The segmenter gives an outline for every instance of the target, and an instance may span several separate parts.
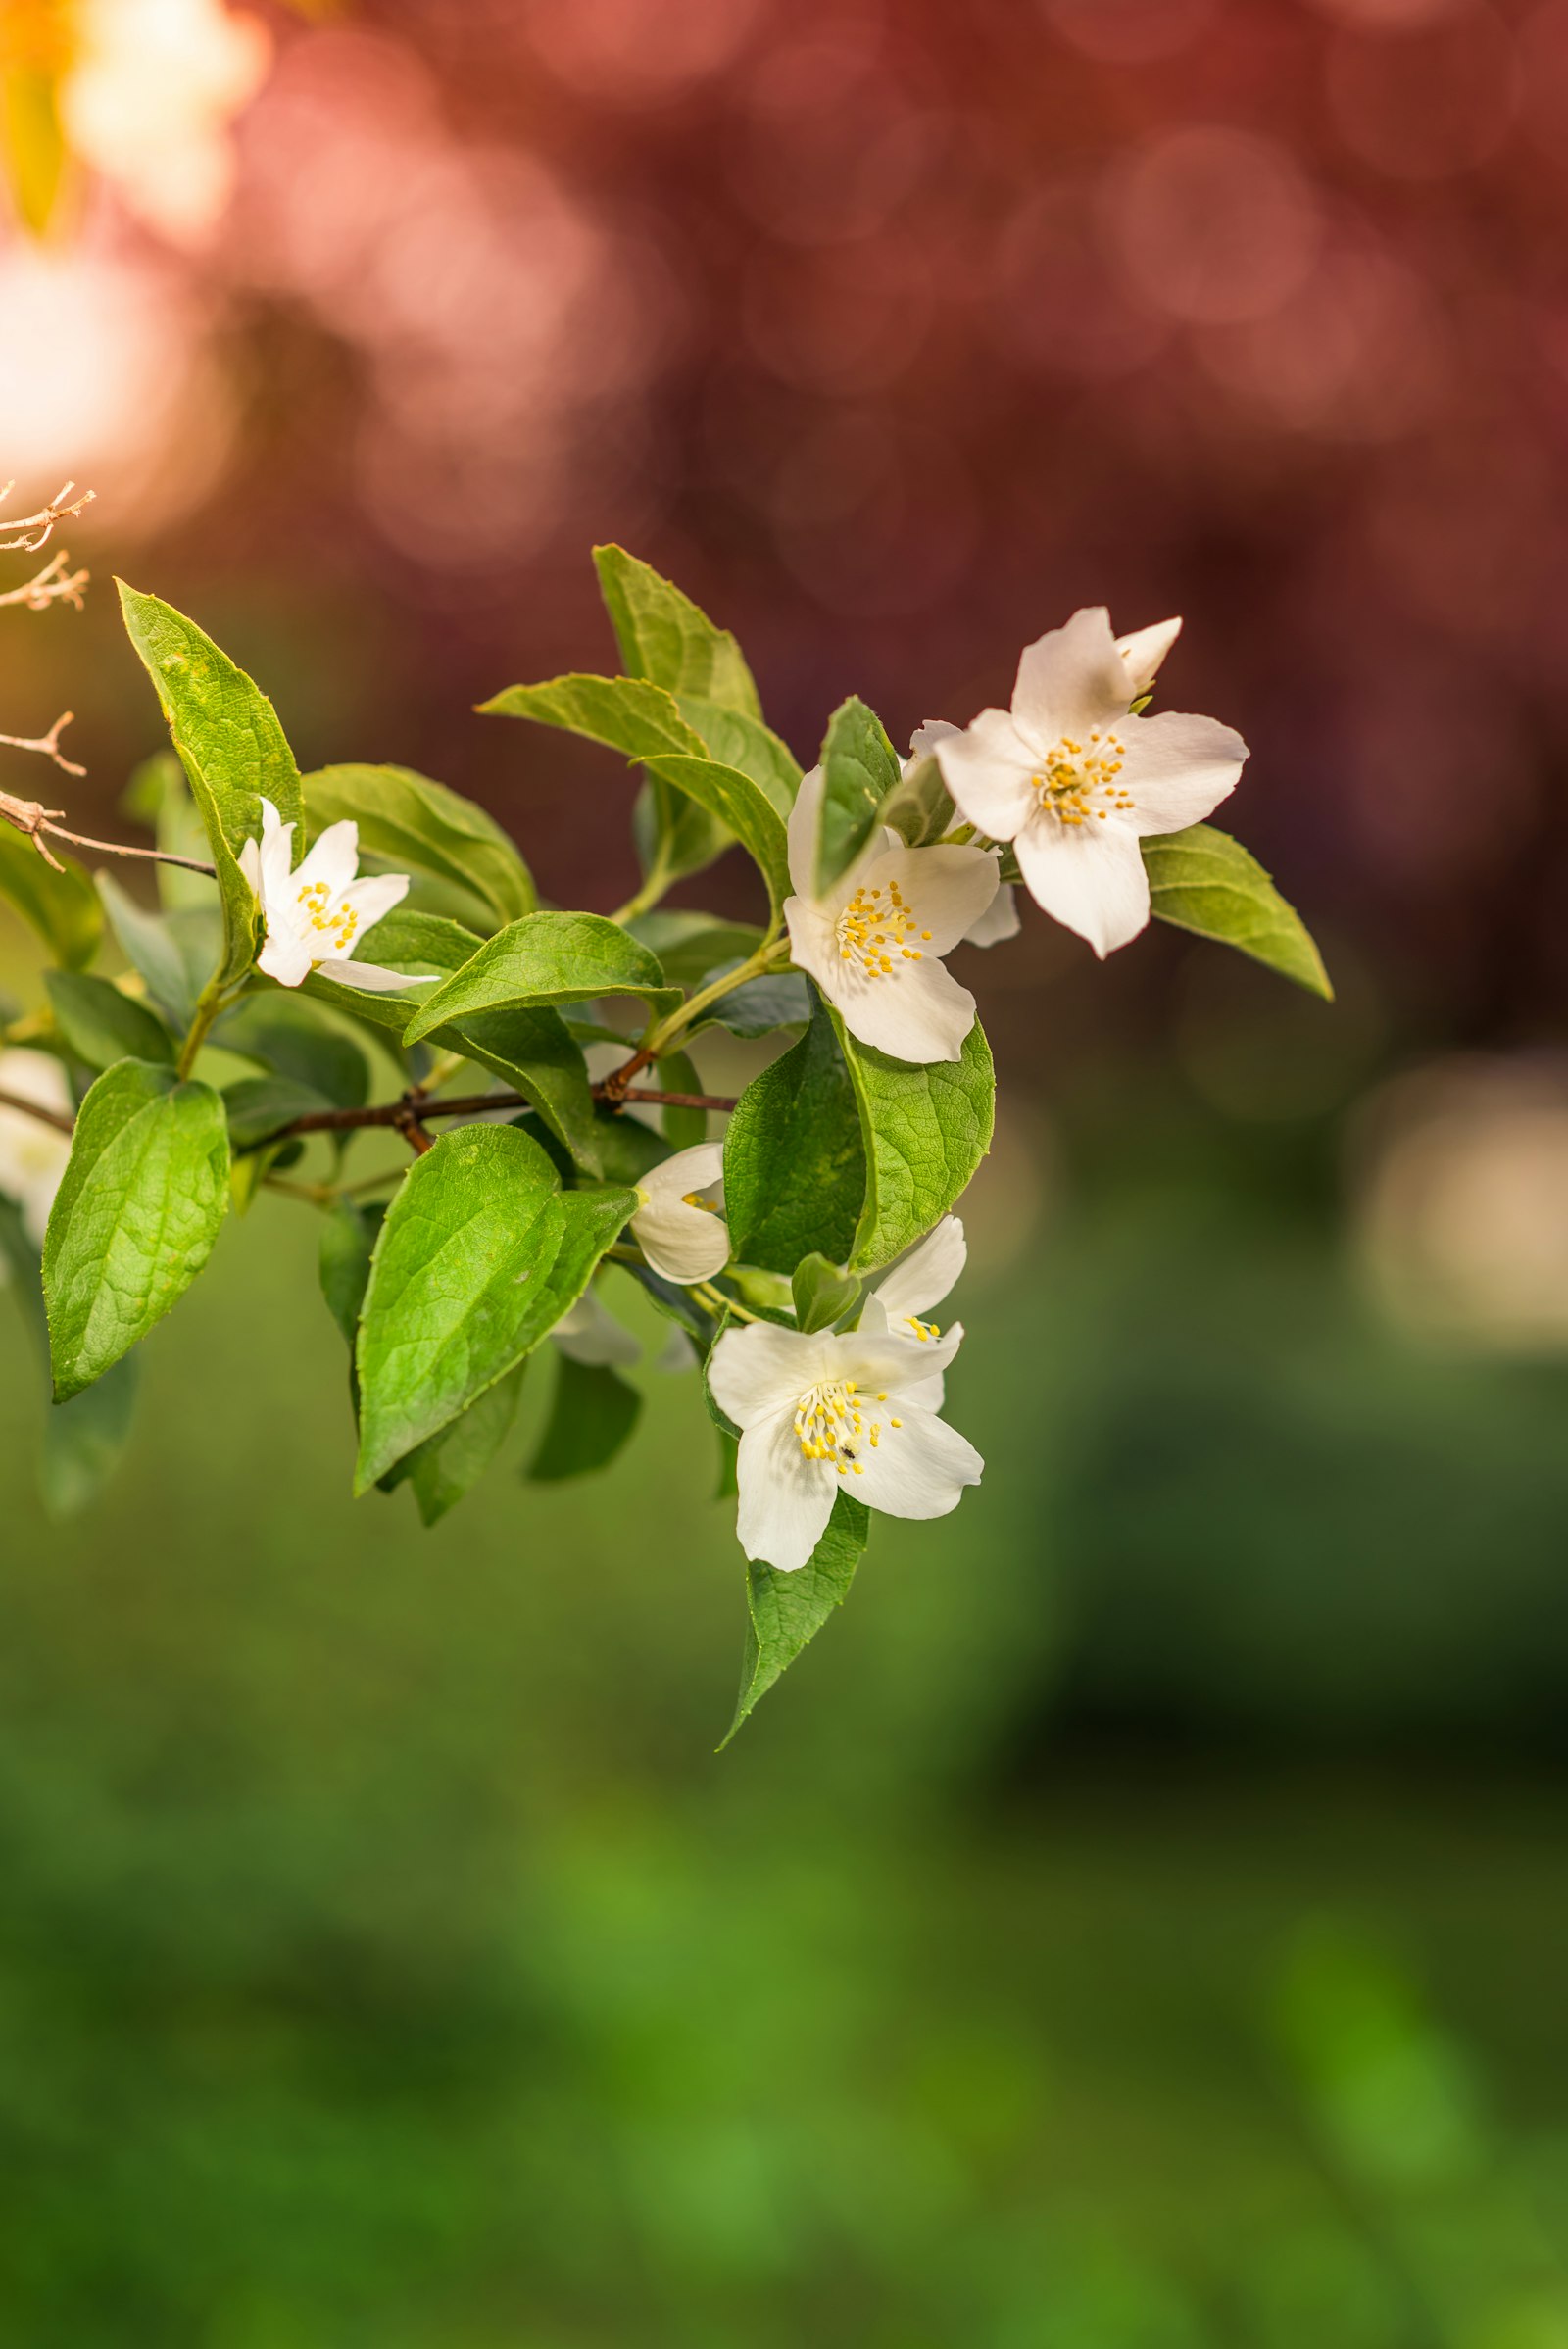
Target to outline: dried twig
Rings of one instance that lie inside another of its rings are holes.
[[[83,591],[90,581],[90,574],[85,568],[71,572],[67,567],[70,560],[68,552],[62,547],[30,580],[0,595],[0,608],[20,605],[33,611],[45,610],[52,603],[67,602],[78,611],[83,610]]]
[[[44,547],[59,521],[77,515],[97,494],[90,490],[73,498],[76,484],[69,480],[42,509],[30,515],[11,518],[8,526],[17,534],[0,542],[0,553],[15,551],[37,551]],[[0,504],[8,497],[15,486],[14,478],[0,489]]]
[[[86,768],[65,758],[59,747],[59,737],[65,726],[73,722],[74,712],[67,710],[57,718],[44,736],[36,738],[25,738],[0,734],[0,745],[46,756],[65,772],[78,778],[86,775]],[[55,818],[65,811],[47,811],[51,829]],[[27,823],[19,828],[33,829]]]
[[[0,791],[0,819],[31,838],[42,858],[56,871],[64,869],[48,846],[45,834],[74,846],[115,856],[166,863],[216,878],[214,864],[161,850],[105,841],[75,833],[60,820],[65,813]],[[23,748],[45,749],[71,714],[67,713],[51,731],[51,737],[37,742],[20,742],[15,738],[0,736],[0,742]],[[56,761],[77,775],[86,771],[62,760],[55,750]]]

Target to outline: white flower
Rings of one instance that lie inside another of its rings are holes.
[[[789,822],[788,843],[793,895],[784,903],[793,961],[811,976],[858,1040],[907,1062],[957,1060],[975,1017],[975,998],[947,972],[941,957],[955,948],[991,903],[998,886],[998,860],[985,852],[965,847],[906,847],[892,830],[880,826],[845,874],[821,898],[814,894],[814,856],[824,782],[820,766],[804,777]]]
[[[740,1429],[738,1536],[746,1555],[789,1572],[806,1566],[823,1534],[839,1489],[882,1512],[914,1520],[944,1515],[956,1507],[965,1487],[979,1482],[984,1463],[973,1447],[931,1409],[921,1394],[956,1351],[961,1332],[924,1344],[911,1337],[867,1331],[808,1334],[762,1322],[725,1331],[711,1353],[708,1377],[714,1400]]]
[[[702,1144],[676,1153],[649,1169],[638,1182],[640,1205],[630,1218],[630,1228],[653,1271],[682,1286],[707,1279],[722,1270],[729,1258],[729,1235],[722,1215],[697,1196],[719,1182],[723,1158],[722,1144]]]
[[[294,824],[283,824],[273,804],[263,798],[263,839],[246,841],[237,860],[262,908],[267,938],[257,960],[260,969],[286,987],[300,986],[313,969],[322,969],[327,977],[370,992],[387,992],[416,984],[417,979],[351,958],[352,944],[403,900],[411,884],[407,874],[358,877],[358,829],[354,821],[339,821],[323,831],[297,869],[291,869]]]
[[[589,1288],[548,1333],[561,1351],[584,1366],[604,1367],[637,1362],[642,1351],[638,1342],[606,1308],[595,1290]]]
[[[50,1209],[70,1156],[72,1137],[23,1111],[0,1106],[0,1192],[19,1206],[28,1236],[41,1248]],[[0,1090],[70,1118],[74,1106],[64,1067],[50,1054],[20,1049],[0,1051]]]
[[[1001,883],[991,903],[964,933],[962,943],[988,948],[1016,936],[1021,926],[1016,905],[1016,893],[1012,884]],[[902,763],[905,776],[925,758],[933,756],[938,742],[957,736],[962,730],[947,720],[927,720],[911,737],[909,758]]]
[[[1239,734],[1210,718],[1169,712],[1135,719],[1129,712],[1175,635],[1175,621],[1116,642],[1103,608],[1085,609],[1025,650],[1019,664],[1011,710],[986,710],[960,734],[938,741],[934,752],[959,812],[994,839],[1012,842],[1025,882],[1042,908],[1087,940],[1101,957],[1133,938],[1149,920],[1151,896],[1138,843],[1141,837],[1180,830],[1204,818],[1235,787],[1248,752]]]
[[[966,1240],[961,1220],[950,1213],[921,1241],[895,1264],[864,1299],[858,1326],[861,1332],[912,1338],[919,1345],[932,1347],[943,1338],[938,1326],[922,1317],[951,1293],[966,1263]],[[941,1411],[945,1396],[945,1377],[939,1368],[920,1386],[907,1390],[908,1397],[931,1411]],[[962,1340],[962,1324],[953,1324],[944,1344],[952,1349]]]

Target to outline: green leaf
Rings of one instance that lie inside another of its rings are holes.
[[[818,894],[825,894],[852,863],[872,833],[882,803],[900,782],[901,764],[881,722],[863,702],[852,696],[832,714],[821,752],[824,784],[815,860]]]
[[[810,1026],[801,1041],[761,1072],[743,1093],[730,1119],[724,1145],[724,1197],[734,1257],[739,1262],[789,1275],[813,1248],[844,1261],[854,1243],[866,1190],[866,1167],[857,1097],[830,1016],[816,1000]]]
[[[634,917],[625,926],[658,956],[669,983],[694,988],[712,970],[748,958],[761,943],[762,931],[755,925],[734,923],[709,913],[660,907]]]
[[[192,911],[153,913],[128,895],[113,874],[105,872],[97,876],[97,887],[117,944],[145,982],[150,1000],[177,1034],[189,1028],[198,994],[210,969],[216,935],[209,920]]]
[[[153,681],[209,838],[224,918],[225,947],[219,976],[225,986],[240,978],[253,962],[261,924],[255,898],[236,859],[245,842],[262,836],[261,798],[272,802],[284,823],[303,823],[303,807],[298,769],[271,704],[253,683],[192,621],[156,598],[139,593],[121,581],[119,587],[126,630]]]
[[[103,929],[102,910],[88,874],[55,845],[52,852],[64,861],[64,871],[52,870],[29,838],[7,824],[0,824],[0,893],[22,913],[58,962],[70,969],[85,968],[95,958]]]
[[[138,762],[118,802],[124,815],[154,831],[159,849],[170,855],[205,860],[207,854],[206,834],[180,762],[172,751],[163,751]],[[155,867],[160,901],[166,910],[199,908],[217,914],[216,887],[210,877],[165,863]]]
[[[720,1026],[742,1039],[755,1040],[785,1027],[804,1027],[811,1016],[811,993],[806,977],[796,970],[780,970],[765,974],[745,983],[715,1001],[686,1031],[694,1037],[710,1026]],[[705,983],[738,967],[733,960],[704,974]]]
[[[1277,893],[1267,872],[1234,837],[1200,823],[1178,833],[1147,838],[1141,842],[1154,914],[1170,924],[1234,947],[1318,996],[1332,1001],[1333,990],[1317,948],[1296,910]]]
[[[859,1297],[860,1281],[820,1253],[813,1252],[804,1257],[794,1270],[791,1291],[797,1324],[802,1331],[814,1332],[829,1328],[849,1312]]]
[[[667,987],[657,957],[627,932],[604,917],[587,913],[538,912],[514,923],[480,948],[466,965],[416,1008],[405,1031],[405,1043],[415,1042],[436,1028],[483,1012],[593,1001],[612,996],[635,996],[647,1002],[659,1017],[676,1008],[681,991]]]
[[[406,1454],[449,1423],[508,1371],[547,1330],[546,1278],[562,1244],[565,1221],[555,1168],[539,1146],[512,1127],[473,1126],[447,1133],[410,1170],[389,1206],[376,1246],[359,1328],[357,1358],[361,1392],[361,1441],[356,1492],[364,1492]]]
[[[956,808],[945,785],[937,760],[928,755],[914,760],[877,810],[877,821],[896,830],[906,846],[932,845],[957,824]]]
[[[47,1514],[58,1521],[76,1515],[94,1500],[122,1456],[131,1421],[137,1383],[135,1358],[127,1356],[71,1401],[45,1410],[37,1482]],[[0,1252],[12,1268],[12,1291],[36,1341],[46,1376],[48,1368],[48,1335],[37,1250],[25,1232],[19,1211],[10,1200],[0,1199]]]
[[[102,1071],[122,1058],[172,1062],[175,1047],[170,1033],[152,1011],[104,978],[80,971],[47,971],[44,980],[60,1036],[73,1056],[93,1071]]]
[[[809,1561],[801,1569],[787,1573],[758,1562],[748,1565],[748,1627],[736,1712],[721,1745],[727,1745],[751,1712],[846,1598],[869,1534],[869,1511],[843,1492],[836,1494],[832,1516]]]
[[[545,1483],[564,1481],[596,1472],[609,1465],[629,1441],[642,1410],[642,1394],[608,1366],[586,1365],[561,1353],[550,1420],[526,1473],[529,1481]]]
[[[72,1152],[48,1224],[42,1263],[56,1395],[61,1402],[84,1389],[131,1349],[174,1303],[207,1261],[228,1201],[228,1147],[222,1101],[209,1085],[176,1079],[169,1068],[127,1059],[97,1078],[78,1112]]]
[[[699,733],[685,722],[671,694],[657,685],[631,677],[604,677],[575,671],[532,686],[520,685],[506,689],[478,707],[478,712],[522,718],[575,733],[618,751],[635,763],[665,752],[706,758],[708,749]]]
[[[791,894],[785,818],[760,784],[741,771],[705,757],[673,755],[649,757],[645,761],[650,773],[691,797],[728,827],[745,847],[764,878],[775,923],[780,919],[784,899]]]
[[[435,1030],[427,1040],[439,1050],[461,1052],[532,1101],[550,1129],[581,1169],[595,1177],[601,1172],[593,1100],[581,1048],[557,1012],[542,1008],[479,1013]],[[464,968],[484,945],[474,933],[444,917],[409,912],[399,907],[367,933],[362,951],[367,958],[403,970],[423,968],[439,981]],[[313,972],[300,991],[401,1039],[411,1009],[430,988],[382,995],[350,988]]]
[[[302,778],[308,828],[312,841],[332,822],[352,819],[358,826],[361,853],[397,871],[422,874],[464,890],[482,907],[494,929],[533,911],[538,902],[532,879],[512,840],[483,808],[444,786],[402,766],[344,762],[319,769]]]
[[[658,776],[648,775],[633,807],[631,822],[634,843],[645,881],[657,877],[666,884],[708,868],[734,844],[734,834],[700,804]]]
[[[319,1282],[325,1301],[352,1353],[369,1273],[375,1240],[384,1214],[382,1206],[367,1207],[347,1199],[336,1200],[322,1221],[319,1248]]]
[[[684,693],[676,694],[679,712],[700,736],[711,758],[750,776],[766,794],[786,821],[798,792],[802,770],[787,745],[757,717]]]
[[[978,1019],[967,1035],[960,1061],[911,1064],[886,1056],[851,1037],[834,1014],[834,1022],[858,1103],[867,1169],[864,1202],[849,1264],[859,1272],[886,1264],[931,1229],[962,1192],[991,1145],[995,1111],[995,1080],[991,1052]]]
[[[757,688],[732,633],[716,628],[700,608],[671,583],[616,544],[595,547],[594,562],[627,676],[652,681],[673,693],[690,694],[760,720],[761,713]]]
[[[492,1463],[512,1429],[526,1366],[524,1359],[488,1389],[455,1420],[412,1453],[404,1463],[424,1526],[431,1527],[463,1498]]]
[[[354,1039],[329,1023],[313,1004],[279,989],[248,996],[214,1031],[213,1041],[225,1051],[254,1061],[271,1073],[314,1091],[332,1106],[359,1107],[368,1100],[370,1070],[365,1053]]]

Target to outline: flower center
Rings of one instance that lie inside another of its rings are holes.
[[[902,894],[898,883],[890,882],[887,889],[859,887],[837,919],[836,934],[842,959],[858,963],[864,975],[873,978],[894,974],[896,959],[917,961],[923,958],[919,946],[910,941],[930,942],[932,931],[920,928],[918,917]]]
[[[1050,753],[1042,768],[1031,777],[1044,811],[1055,814],[1063,826],[1081,825],[1092,816],[1103,822],[1112,812],[1130,811],[1136,804],[1117,780],[1125,759],[1124,746],[1115,734],[1102,735],[1098,730],[1090,733],[1087,745],[1063,736]]]
[[[811,1388],[802,1397],[795,1412],[794,1425],[805,1458],[833,1461],[840,1475],[864,1473],[859,1452],[879,1445],[883,1423],[879,1419],[867,1422],[856,1381],[833,1381]],[[903,1423],[893,1418],[887,1423],[897,1430]],[[874,1398],[878,1403],[888,1400],[885,1392]]]
[[[318,882],[300,888],[297,902],[304,908],[309,926],[316,931],[326,935],[340,953],[346,951],[359,929],[359,915],[354,908],[342,905],[332,907],[330,891],[325,883]]]

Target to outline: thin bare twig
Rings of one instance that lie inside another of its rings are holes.
[[[416,1087],[413,1089],[393,1102],[304,1113],[265,1137],[259,1148],[307,1134],[346,1132],[370,1128],[391,1128],[402,1131],[435,1117],[477,1116],[496,1110],[531,1107],[526,1096],[512,1090],[496,1090],[482,1094],[433,1100]],[[735,1098],[640,1090],[621,1097],[609,1097],[599,1084],[592,1088],[595,1097],[617,1106],[620,1101],[726,1111],[735,1108]]]
[[[4,793],[0,793],[0,819],[31,838],[42,858],[56,870],[64,869],[47,845],[45,833],[78,847],[116,856],[175,865],[214,878],[217,870],[211,863],[157,849],[108,842],[77,834],[62,822],[64,812]],[[48,740],[19,744],[15,738],[0,736],[0,743],[12,743],[15,747],[41,749],[49,747]],[[60,759],[57,751],[52,754],[68,771],[78,775],[86,771]],[[61,726],[70,721],[68,712],[51,731],[57,735]]]
[[[65,772],[74,777],[83,777],[87,769],[66,759],[59,747],[59,737],[64,727],[73,722],[74,713],[68,710],[57,718],[43,737],[25,738],[0,734],[0,744],[46,756]],[[50,828],[54,828],[54,818],[65,812],[39,809],[39,818],[48,820]],[[19,828],[33,829],[31,823],[22,822]],[[18,803],[30,808],[36,804]]]
[[[32,1101],[24,1097],[0,1089],[0,1108],[18,1111],[49,1126],[68,1137],[74,1133],[74,1120],[70,1116]]]
[[[43,547],[60,521],[77,515],[97,495],[91,490],[74,498],[75,484],[69,480],[42,509],[30,515],[11,518],[8,526],[18,534],[0,542],[0,553],[15,551],[37,551]],[[8,497],[15,486],[14,478],[0,488],[0,504]]]
[[[32,611],[45,610],[51,603],[67,602],[79,612],[83,609],[83,591],[90,581],[90,573],[84,568],[72,572],[66,569],[71,558],[63,547],[54,554],[46,564],[26,582],[0,594],[0,608],[22,605]]]

